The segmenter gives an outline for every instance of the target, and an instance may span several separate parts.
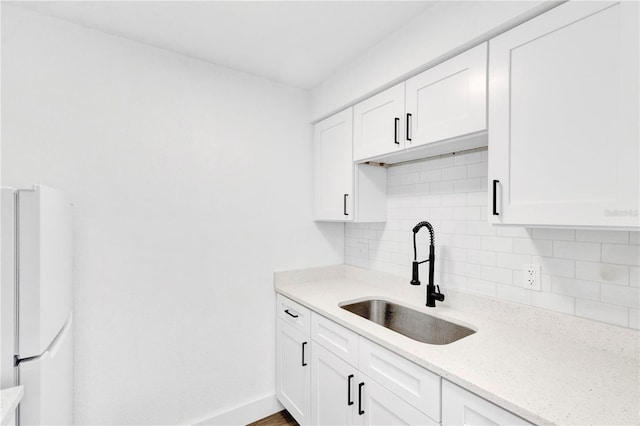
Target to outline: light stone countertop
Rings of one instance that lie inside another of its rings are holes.
[[[276,272],[274,276],[275,291],[377,343],[535,424],[589,424],[608,425],[627,424],[640,425],[640,332],[528,306],[442,289],[447,298],[435,308],[426,308],[425,285],[413,286],[399,277],[345,265],[338,265],[288,272]],[[477,333],[447,345],[431,345],[415,341],[340,308],[340,303],[378,298],[396,302],[413,308],[475,329]]]
[[[24,394],[24,390],[23,386],[18,386],[14,387],[8,388],[0,390],[0,424],[5,425],[7,421],[12,418],[12,414],[14,413],[15,409],[22,399]]]

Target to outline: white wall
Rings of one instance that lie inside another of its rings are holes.
[[[24,187],[38,182],[67,191],[75,205],[75,342],[76,424],[163,424],[195,422],[275,392],[275,322],[272,271],[343,262],[343,224],[314,224],[311,209],[311,132],[307,93],[18,9],[2,5],[2,185]]]
[[[384,224],[345,224],[345,263],[391,273],[405,277],[409,286],[413,256],[412,227],[420,221],[427,220],[434,226],[436,247],[436,281],[444,293],[451,288],[530,305],[626,327],[640,329],[640,232],[598,231],[568,229],[552,229],[491,226],[487,222],[487,151],[483,150],[395,166],[388,169],[388,221]],[[542,292],[522,289],[523,264],[541,264]],[[417,236],[419,261],[428,255],[428,232],[422,231]],[[428,274],[428,263],[421,266],[421,281],[425,284]],[[360,256],[359,244],[368,244],[368,256]]]
[[[551,1],[441,1],[436,3],[403,27],[336,72],[333,76],[312,90],[311,107],[311,120],[318,120],[370,95],[383,87],[388,87],[455,54],[486,40],[491,36],[499,33],[560,3]]]

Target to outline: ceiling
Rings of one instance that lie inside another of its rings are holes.
[[[283,83],[292,86],[307,89],[314,87],[329,77],[337,70],[398,29],[432,5],[433,1],[46,1],[28,2],[10,2],[26,8],[119,36]]]

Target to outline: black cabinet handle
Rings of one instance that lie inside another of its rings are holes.
[[[363,382],[359,384],[359,388],[358,393],[359,401],[358,414],[361,415],[365,413],[365,412],[362,408],[362,389],[365,383]]]
[[[497,185],[499,182],[499,180],[495,180],[494,178],[493,183],[493,215],[495,215],[496,216],[500,214],[497,211]]]
[[[349,194],[344,194],[343,199],[343,212],[345,216],[348,216],[347,209],[347,198]]]
[[[407,113],[406,116],[406,139],[407,141],[411,141],[412,140],[410,135],[411,123],[412,115],[409,113]]]
[[[294,318],[298,318],[299,316],[295,314],[292,314],[287,308],[284,312],[290,316]]]
[[[400,118],[394,118],[394,143],[399,145],[400,143],[398,140],[398,125],[400,121]]]
[[[306,346],[308,342],[307,343],[306,341],[302,343],[302,365],[303,367],[308,365],[305,361],[305,346]]]
[[[352,374],[348,376],[348,406],[350,406],[354,404],[353,400],[352,402],[351,391],[351,381],[354,377],[354,375]]]

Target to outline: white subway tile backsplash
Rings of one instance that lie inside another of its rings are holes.
[[[446,156],[442,157],[436,158],[430,160],[425,163],[427,163],[427,167],[428,169],[432,169],[450,167],[454,165],[454,157],[452,156]]]
[[[472,164],[467,166],[467,177],[471,178],[472,177],[487,177],[488,173],[488,169],[486,164],[484,163],[479,163],[477,164]]]
[[[482,295],[494,297],[496,296],[496,283],[494,282],[473,278],[467,278],[466,284],[466,288],[469,292]]]
[[[430,192],[433,194],[452,193],[453,191],[454,181],[443,181],[439,182],[431,182],[430,185]]]
[[[496,227],[496,235],[502,237],[525,238],[531,238],[531,230],[526,228],[514,227]]]
[[[530,255],[526,255],[506,253],[496,253],[496,265],[503,268],[507,268],[513,270],[520,270],[524,268],[524,264],[532,264],[531,257]]]
[[[481,250],[467,250],[467,262],[471,264],[492,266],[496,266],[496,257],[497,253]]]
[[[436,255],[439,255],[442,259],[446,259],[454,261],[458,261],[462,262],[466,261],[466,250],[461,248],[443,246],[445,247],[440,247],[439,253],[437,248]]]
[[[551,276],[552,292],[555,293],[575,297],[577,298],[593,300],[597,301],[600,300],[600,284],[596,282],[578,280],[570,278]]]
[[[590,261],[600,261],[601,255],[601,244],[596,243],[580,242],[553,241],[553,256],[559,258],[579,260]]]
[[[494,236],[496,235],[496,227],[493,226],[484,221],[468,221],[467,224],[467,233],[471,235]]]
[[[598,242],[603,243],[616,243],[627,244],[629,241],[629,232],[623,231],[614,231],[592,230],[576,230],[576,241]]]
[[[533,238],[540,239],[571,241],[575,241],[575,230],[567,229],[560,229],[552,228],[554,229],[538,228],[532,229],[532,234]]]
[[[630,266],[629,279],[630,286],[635,287],[640,287],[640,267]]]
[[[481,278],[486,281],[490,281],[498,283],[513,285],[513,279],[512,270],[508,269],[486,266],[481,267]]]
[[[481,150],[390,167],[388,171],[387,206],[388,219],[386,223],[345,224],[345,263],[382,271],[410,279],[413,250],[411,229],[418,221],[427,220],[434,226],[436,247],[436,282],[445,289],[454,289],[490,296],[632,328],[639,328],[640,286],[639,232],[578,230],[563,228],[554,229],[513,227],[488,225],[487,150]],[[522,288],[524,264],[539,264],[541,268],[541,291],[533,291]],[[428,232],[422,231],[418,236],[418,256],[421,261],[428,253]],[[368,256],[360,256],[359,242],[369,243]],[[424,281],[427,276],[428,264],[423,264],[420,271]]]
[[[467,179],[462,179],[453,181],[453,187],[454,192],[458,193],[463,192],[477,192],[483,190],[483,184],[487,180],[483,178],[469,178]]]
[[[585,300],[576,299],[575,304],[575,314],[578,316],[612,324],[628,327],[629,315],[628,309],[624,307]]]
[[[538,307],[568,314],[574,314],[574,303],[575,299],[573,297],[545,292],[532,292],[532,305]]]
[[[467,205],[472,206],[479,206],[484,207],[488,206],[487,192],[471,192],[466,194],[467,198]]]
[[[433,194],[431,195],[426,195],[420,198],[419,203],[420,206],[425,207],[441,207],[443,204],[442,199],[443,195],[437,194]]]
[[[442,169],[442,180],[462,179],[467,177],[467,166],[459,166]]]
[[[494,251],[499,252],[513,252],[513,238],[497,237],[482,237],[482,242],[481,246],[482,250]]]
[[[605,284],[601,284],[601,302],[607,303],[635,308],[640,308],[640,289],[632,287]]]
[[[454,220],[476,221],[480,221],[482,217],[482,213],[485,209],[482,207],[454,207]]]
[[[427,170],[419,173],[419,182],[425,183],[426,182],[432,182],[441,181],[442,179],[442,170],[440,169],[436,169],[432,170]]]
[[[450,207],[440,207],[436,208],[431,208],[430,216],[430,220],[431,219],[452,220],[454,217],[454,208]]]
[[[459,194],[441,194],[442,200],[442,206],[451,206],[455,207],[460,206],[467,206],[467,193],[461,193]]]
[[[532,291],[516,286],[512,285],[496,284],[497,293],[497,297],[503,299],[514,302],[519,303],[526,304],[530,305],[532,300]]]
[[[476,250],[481,248],[481,236],[466,235],[458,234],[453,234],[453,246],[461,248],[472,249]]]
[[[640,265],[640,246],[615,244],[602,244],[602,261],[607,263],[631,265],[636,266]]]
[[[516,238],[513,243],[514,251],[515,253],[542,256],[552,256],[552,241],[546,240],[538,240],[532,239]]]
[[[437,221],[439,232],[448,233],[465,234],[467,229],[467,222],[461,221]],[[434,222],[431,223],[434,224]]]
[[[594,281],[604,282],[628,286],[629,282],[629,267],[627,266],[607,264],[596,262],[588,262],[576,261],[575,272],[576,278]]]
[[[541,265],[541,273],[555,276],[566,277],[572,277],[576,276],[576,263],[572,260],[557,259],[550,257],[545,257],[533,256],[530,263]]]

